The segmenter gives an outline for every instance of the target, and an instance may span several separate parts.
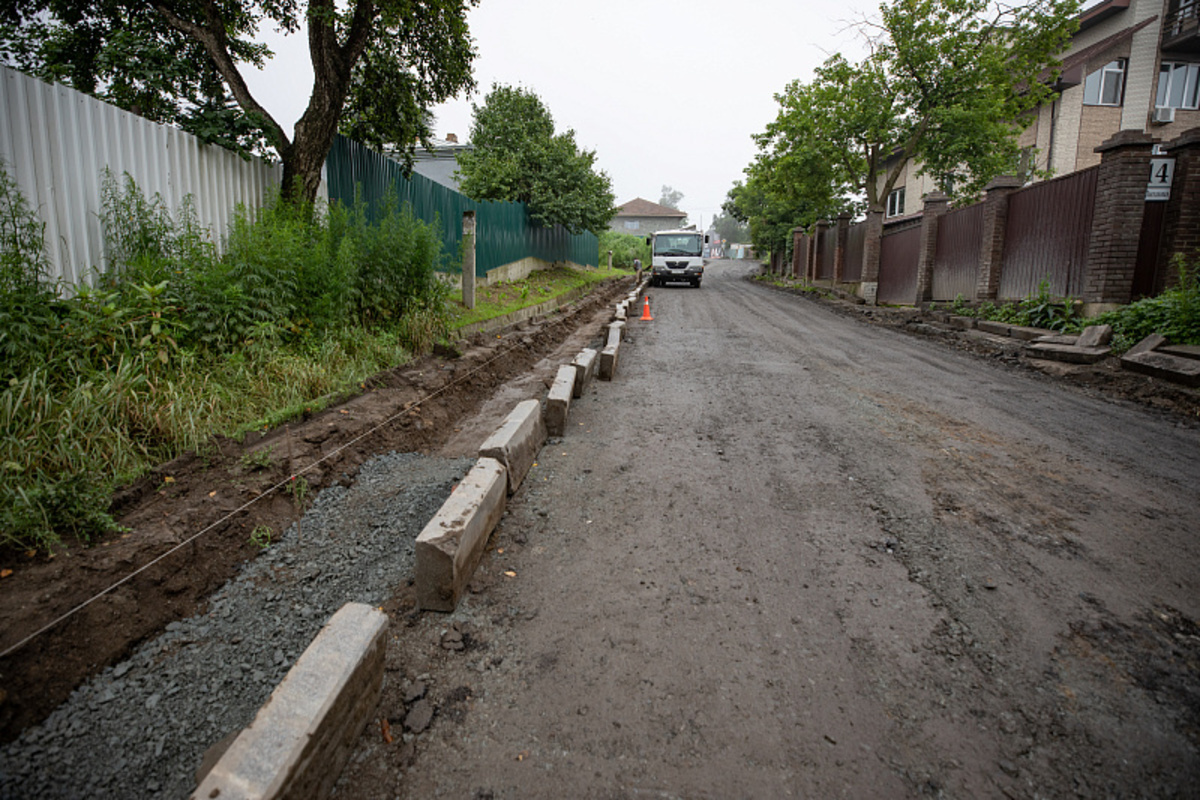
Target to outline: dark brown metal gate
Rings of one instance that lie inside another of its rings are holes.
[[[821,231],[817,237],[818,243],[817,264],[816,279],[821,280],[832,280],[834,275],[836,240],[837,230],[833,226]]]
[[[978,268],[983,228],[983,203],[973,205],[947,213],[938,220],[936,251],[932,276],[932,300],[940,302],[953,301],[960,295],[969,300],[974,298],[978,276]]]
[[[1094,167],[1031,186],[1015,192],[1008,198],[1008,217],[999,293],[1000,299],[1017,299],[1036,293],[1041,282],[1048,281],[1050,294],[1058,297],[1077,296],[1082,292],[1084,270],[1087,260],[1099,167]]]
[[[842,280],[846,282],[856,282],[861,281],[863,259],[865,246],[866,222],[850,226],[848,232],[844,260]]]
[[[894,304],[914,304],[916,300],[918,255],[919,257],[921,227],[918,223],[900,230],[886,233],[882,236],[880,262],[880,268],[877,301],[881,303]]]

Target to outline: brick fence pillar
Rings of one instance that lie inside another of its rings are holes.
[[[875,305],[877,300],[883,225],[884,210],[880,205],[869,209],[866,214],[865,225],[862,277],[860,285],[860,294],[868,304]]]
[[[824,234],[831,224],[828,220],[819,220],[815,223],[813,236],[814,242],[814,256],[813,275],[815,280],[819,273],[821,261],[825,258],[825,253],[827,246],[826,238]]]
[[[934,266],[936,254],[939,219],[948,212],[949,197],[938,190],[925,196],[923,206],[918,262],[916,303],[926,302],[933,299],[932,287]]]
[[[835,286],[840,285],[843,281],[845,262],[845,253],[848,240],[848,233],[852,216],[846,212],[835,218],[836,234],[833,281]]]
[[[793,277],[798,274],[798,265],[800,264],[803,232],[801,227],[796,227],[791,230],[792,242],[792,258],[789,271],[789,275]]]
[[[1086,303],[1121,304],[1130,302],[1139,246],[1153,137],[1141,131],[1124,129],[1094,149],[1102,158],[1097,179],[1091,238],[1083,283],[1082,299]]]
[[[999,289],[1007,224],[1008,196],[1022,184],[1016,176],[998,176],[985,187],[985,195],[977,283],[974,301],[996,300]]]
[[[1200,127],[1188,130],[1167,144],[1168,156],[1175,158],[1175,169],[1170,199],[1164,212],[1161,245],[1159,255],[1159,274],[1165,276],[1167,285],[1173,285],[1178,277],[1169,265],[1173,255],[1179,254],[1193,263],[1200,262]]]
[[[808,242],[806,267],[805,267],[807,280],[815,282],[817,269],[816,265],[817,249],[814,233],[810,232],[806,236]]]

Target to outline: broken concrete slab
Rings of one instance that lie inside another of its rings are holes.
[[[421,609],[452,612],[465,591],[482,556],[489,536],[503,514],[507,500],[505,467],[495,458],[480,458],[417,538],[415,548],[415,586],[418,605]]]
[[[990,320],[977,320],[977,329],[988,333],[1006,337],[1010,336],[1011,327],[1009,324]]]
[[[1078,336],[1067,334],[1052,334],[1041,336],[1036,339],[1036,343],[1043,344],[1061,345],[1074,346],[1078,344]]]
[[[611,342],[611,332],[615,330],[619,333],[619,337],[618,341],[623,341],[627,331],[627,326],[625,322],[621,321],[613,321],[607,326],[610,333],[610,344]]]
[[[1066,345],[1035,342],[1025,346],[1024,350],[1027,355],[1033,358],[1040,358],[1078,364],[1093,364],[1103,359],[1111,352],[1111,348],[1105,347],[1081,347],[1077,345]]]
[[[1009,336],[1023,341],[1036,341],[1043,337],[1056,335],[1055,332],[1041,328],[1025,326],[1015,326],[1010,326]]]
[[[615,328],[610,325],[607,332],[606,347],[618,345],[622,342],[622,332],[621,328]]]
[[[1126,369],[1190,387],[1200,386],[1200,360],[1172,355],[1159,351],[1147,351],[1131,354],[1127,353],[1121,360],[1122,367]]]
[[[1104,324],[1102,325],[1092,325],[1084,328],[1079,337],[1077,345],[1081,347],[1102,347],[1107,345],[1111,342],[1113,330],[1111,325]]]
[[[596,367],[598,360],[598,351],[586,347],[576,356],[571,365],[576,371],[573,388],[573,397],[578,398],[582,397],[583,392],[595,374]]]
[[[1200,346],[1194,345],[1171,345],[1156,347],[1157,351],[1165,354],[1179,357],[1200,360]]]
[[[615,344],[610,344],[600,353],[600,357],[598,375],[601,380],[610,381],[614,378],[617,366],[619,346]]]
[[[1165,337],[1158,334],[1150,334],[1133,347],[1126,352],[1125,357],[1134,356],[1143,353],[1154,351],[1159,347],[1166,344],[1167,340]]]
[[[950,326],[962,330],[970,330],[977,327],[978,320],[973,317],[951,315],[947,321]]]
[[[219,797],[223,800],[258,800],[295,797],[328,798],[365,725],[378,704],[382,686],[388,617],[381,611],[364,604],[349,603],[336,612],[288,672],[250,724],[242,731],[199,783],[191,797],[197,799]]]
[[[562,436],[565,432],[577,371],[573,366],[564,365],[559,367],[557,374],[548,394],[544,415],[544,420],[548,434],[552,436]]]
[[[500,427],[482,445],[479,452],[480,458],[491,458],[500,462],[507,471],[509,495],[514,493],[531,467],[547,436],[541,412],[541,403],[537,400],[526,400],[518,404]]]

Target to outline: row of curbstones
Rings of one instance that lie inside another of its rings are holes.
[[[334,614],[281,682],[247,728],[241,732],[201,780],[192,796],[193,800],[266,800],[327,797],[353,751],[354,744],[378,703],[382,688],[388,618],[381,610],[351,602]],[[536,398],[520,402],[480,448],[478,460],[416,540],[415,582],[418,606],[424,610],[453,611],[482,559],[486,544],[512,496],[533,465],[548,436],[563,436],[572,400],[580,397],[594,376],[607,382],[614,379],[628,314],[646,286],[644,279],[616,306],[602,351],[586,348],[559,369],[543,404]]]

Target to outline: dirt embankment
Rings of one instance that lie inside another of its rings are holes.
[[[443,445],[455,435],[455,426],[492,398],[499,386],[526,371],[582,326],[598,325],[630,279],[603,284],[597,291],[546,317],[493,334],[476,334],[458,357],[430,356],[374,377],[363,394],[281,429],[246,437],[245,442],[217,439],[205,452],[188,454],[156,469],[115,496],[114,510],[127,533],[113,535],[91,547],[69,546],[47,559],[0,551],[0,567],[14,571],[0,586],[0,650],[7,649],[196,535],[194,539],[0,661],[0,741],[8,742],[59,704],[79,682],[129,653],[132,647],[171,622],[197,612],[207,596],[234,573],[241,562],[258,554],[250,533],[265,526],[277,535],[298,517],[304,500],[324,486],[351,483],[357,468],[373,455],[393,451],[426,451]],[[286,491],[291,474],[303,480],[304,491]]]

